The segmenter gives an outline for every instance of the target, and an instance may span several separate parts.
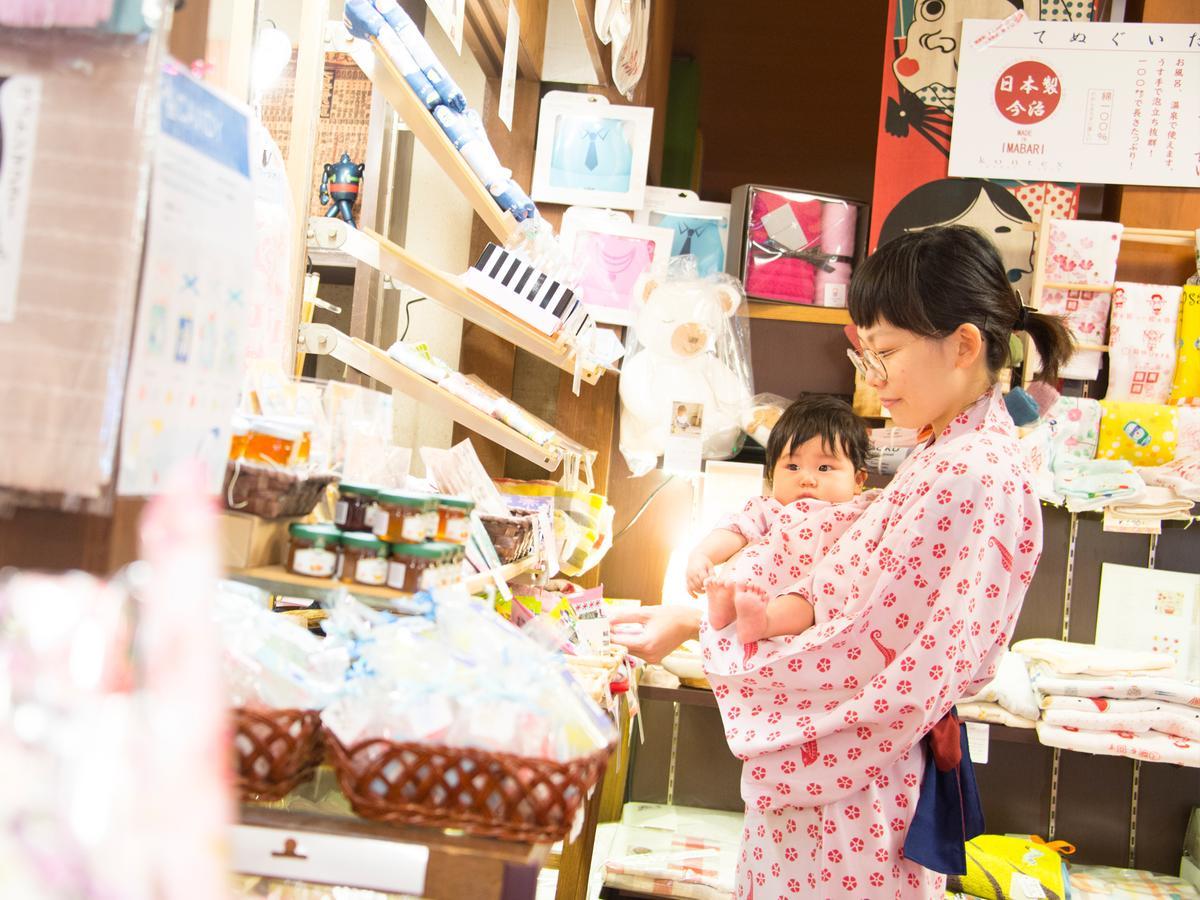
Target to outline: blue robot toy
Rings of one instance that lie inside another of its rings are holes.
[[[357,227],[353,215],[353,208],[360,190],[364,165],[354,163],[345,151],[337,163],[325,164],[319,192],[319,199],[322,204],[333,204],[326,213],[326,217],[341,217],[352,227]]]

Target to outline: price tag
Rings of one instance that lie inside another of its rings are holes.
[[[968,745],[968,751],[971,761],[975,764],[981,765],[988,763],[990,732],[990,726],[984,723],[968,722],[966,726]]]
[[[1123,517],[1113,514],[1106,509],[1103,516],[1102,528],[1106,532],[1156,535],[1161,533],[1162,524],[1160,519],[1136,517]]]
[[[1013,898],[1025,898],[1025,900],[1043,900],[1047,896],[1040,882],[1034,877],[1020,873],[1013,873],[1010,884],[1009,896]]]

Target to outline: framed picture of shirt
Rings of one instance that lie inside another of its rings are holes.
[[[610,210],[598,210],[573,206],[564,212],[560,238],[562,245],[571,258],[578,272],[577,292],[595,321],[605,324],[630,325],[635,288],[643,276],[651,275],[661,278],[666,276],[674,234],[669,228],[633,224],[627,214]]]
[[[725,271],[730,218],[730,204],[702,202],[694,192],[672,188],[647,187],[644,206],[633,215],[636,223],[672,229],[673,234],[671,257],[675,258],[687,255],[694,257],[698,276],[703,277]]]
[[[537,202],[632,210],[642,208],[645,193],[653,112],[652,108],[610,105],[607,98],[596,95],[552,90],[541,101],[531,194]]]

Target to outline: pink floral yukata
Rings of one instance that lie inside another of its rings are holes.
[[[1041,512],[1000,393],[995,387],[948,425],[932,444],[919,448],[851,528],[792,590],[814,604],[816,624],[802,635],[766,640],[743,650],[730,627],[717,632],[701,624],[705,666],[719,703],[731,750],[744,761],[742,791],[748,809],[738,879],[738,898],[941,898],[945,878],[903,858],[902,848],[916,805],[927,751],[919,742],[959,698],[977,690],[993,676],[999,654],[1008,642],[1041,551]]]
[[[849,501],[837,503],[805,498],[786,505],[771,497],[756,497],[748,501],[742,512],[724,517],[715,527],[737,533],[747,541],[747,546],[726,565],[718,580],[740,585],[748,584],[763,590],[770,596],[777,595],[806,574],[817,559],[821,559],[880,492],[870,491],[858,495]]]

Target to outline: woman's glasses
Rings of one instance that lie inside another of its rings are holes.
[[[882,383],[886,383],[888,379],[888,374],[884,359],[916,342],[918,338],[901,346],[882,352],[877,352],[870,349],[864,349],[859,352],[849,347],[846,352],[848,357],[858,372],[865,378],[873,378]]]

